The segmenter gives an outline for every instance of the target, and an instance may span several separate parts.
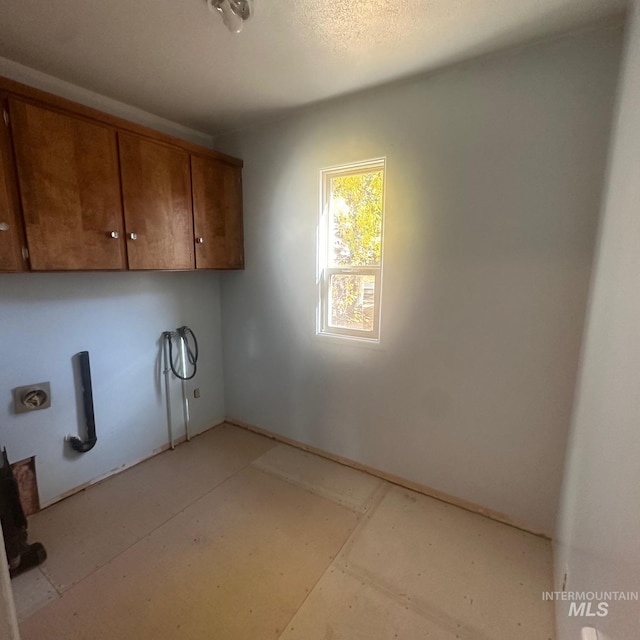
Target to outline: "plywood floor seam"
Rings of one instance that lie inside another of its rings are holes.
[[[452,494],[404,478],[332,453],[271,431],[258,427],[235,418],[227,418],[227,423],[267,437],[280,443],[337,463],[345,467],[366,473],[403,489],[407,489],[495,521],[542,538],[551,542],[553,537],[550,533],[533,529],[525,523],[516,521],[505,514],[458,497]]]
[[[43,541],[50,555],[41,570],[33,570],[13,581],[23,640],[271,640],[514,640],[553,640],[553,604],[542,601],[541,592],[552,589],[550,543],[542,539],[308,453],[226,424],[167,454],[163,454],[53,506],[30,519],[30,539]]]
[[[371,514],[382,500],[387,491],[390,487],[389,483],[381,481],[375,490],[375,494],[367,508],[361,515],[358,523],[349,536],[344,542],[342,546],[336,555],[337,558],[357,534],[358,530],[366,523]],[[276,639],[279,640],[285,636],[291,628],[290,626],[295,617],[305,604],[318,585],[327,575],[334,563],[332,562],[318,579],[311,590],[306,594],[305,598],[291,618],[285,626],[283,633]]]

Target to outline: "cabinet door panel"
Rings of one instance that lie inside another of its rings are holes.
[[[3,121],[0,125],[0,271],[21,271],[27,269],[27,263],[21,251],[25,247],[16,186],[11,144],[7,126]]]
[[[122,234],[122,213],[115,131],[108,127],[21,101],[11,99],[10,104],[11,123],[26,232],[32,270],[81,270],[122,269],[126,267],[125,246]]]
[[[129,269],[186,270],[194,268],[194,247],[190,176],[189,155],[184,151],[127,133],[119,133],[119,145]]]
[[[194,203],[194,221],[196,238],[202,240],[196,243],[196,268],[223,269],[244,268],[241,168],[199,156],[192,156],[192,179]]]

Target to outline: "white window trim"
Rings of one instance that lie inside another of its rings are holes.
[[[381,328],[381,307],[384,254],[384,230],[386,217],[385,204],[386,182],[386,156],[359,162],[325,168],[320,171],[320,199],[319,208],[320,212],[317,239],[317,305],[316,336],[357,343],[380,344]],[[380,265],[361,267],[338,266],[333,268],[328,266],[329,211],[330,189],[331,178],[380,170],[381,168],[383,172],[382,204],[383,210],[381,236],[381,252]],[[354,329],[345,329],[329,326],[328,318],[329,310],[328,289],[330,276],[334,274],[371,275],[375,276],[374,311],[374,327],[371,332]]]

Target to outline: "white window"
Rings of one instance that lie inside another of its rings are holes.
[[[380,334],[380,309],[382,265],[385,159],[377,159],[369,161],[326,169],[321,172],[321,203],[318,251],[318,283],[319,293],[318,316],[318,333],[328,335],[345,336],[378,341]]]

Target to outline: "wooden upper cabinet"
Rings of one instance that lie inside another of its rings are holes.
[[[242,188],[240,167],[197,155],[191,155],[194,224],[196,241],[196,268],[201,269],[236,269],[244,267],[243,231],[242,216]]]
[[[10,137],[8,128],[3,120],[0,124],[0,271],[16,272],[25,270],[28,266],[26,258],[26,246],[24,242],[22,223],[19,210],[19,204]]]
[[[122,132],[118,134],[129,269],[178,270],[194,269],[194,243],[189,155],[186,151],[133,134]]]
[[[175,270],[244,268],[241,177],[242,161],[227,155],[7,79],[0,77],[0,107],[7,110],[8,118],[0,122],[0,271],[125,270]]]
[[[12,97],[9,101],[11,127],[26,234],[32,270],[116,270],[126,268],[116,137],[115,130],[111,127]]]

